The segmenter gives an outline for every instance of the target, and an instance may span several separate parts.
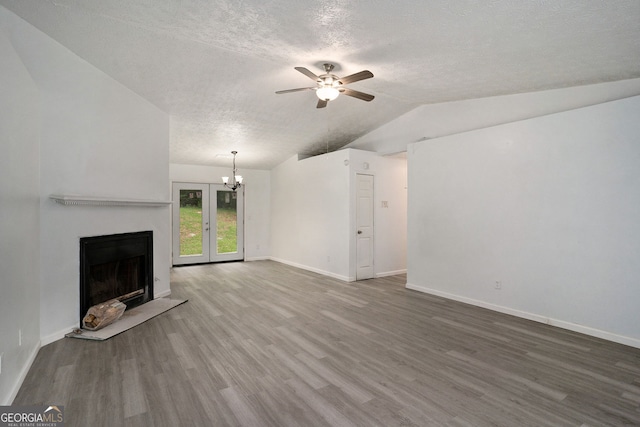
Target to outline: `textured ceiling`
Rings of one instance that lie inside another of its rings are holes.
[[[311,154],[336,149],[419,105],[557,88],[640,77],[640,0],[515,1],[511,0],[475,1],[427,0],[382,1],[320,0],[0,0],[1,4],[171,116],[171,162],[228,166],[229,159],[215,156],[237,150],[239,167],[269,169],[296,153]],[[317,99],[312,91],[275,95],[276,90],[312,86],[313,82],[292,67],[304,66],[320,75],[322,62],[336,63],[335,75],[344,76],[368,68],[376,77],[348,86],[377,96],[371,103],[342,95],[323,109],[315,109]]]

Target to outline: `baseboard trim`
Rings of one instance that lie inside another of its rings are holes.
[[[640,339],[625,336],[569,322],[519,310],[453,294],[429,288],[424,286],[408,283],[404,286],[408,289],[417,291],[465,303],[498,312],[546,324],[568,330],[603,339],[636,348],[640,348]]]
[[[357,279],[346,276],[340,275],[330,272],[312,267],[282,259],[273,257],[269,257],[270,260],[295,267],[313,272],[330,277],[338,279],[343,281],[350,282],[354,281]]]
[[[171,289],[168,289],[168,290],[158,293],[154,293],[154,299],[169,297],[171,294]]]
[[[249,257],[244,260],[249,262],[252,261],[261,261],[268,260],[272,259],[268,256],[261,256],[257,257]]]
[[[65,328],[43,337],[41,337],[41,347],[47,345],[64,338],[66,334],[72,331],[73,329],[78,328],[78,324],[76,323]]]
[[[27,375],[30,370],[41,347],[41,343],[39,341],[31,350],[25,364],[21,370],[19,375],[6,401],[1,403],[2,406],[8,406],[12,404],[16,397]]]
[[[392,276],[397,275],[404,274],[408,273],[407,272],[406,268],[401,270],[390,271],[377,273],[375,275],[376,279],[377,278]]]

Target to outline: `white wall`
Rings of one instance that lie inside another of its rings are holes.
[[[245,260],[249,261],[268,258],[270,253],[270,197],[271,187],[269,171],[260,170],[242,169],[241,173],[244,179],[245,205],[245,228],[244,232],[245,248]],[[231,175],[231,165],[227,168],[196,165],[170,164],[170,182],[211,183],[222,183],[221,177]]]
[[[271,257],[275,260],[348,281],[356,279],[355,256],[355,179],[357,173],[374,174],[375,221],[374,250],[374,274],[378,276],[402,273],[406,268],[406,162],[402,159],[394,159],[381,157],[374,153],[348,149],[300,160],[295,155],[272,170],[271,227],[272,245]],[[381,208],[381,200],[388,201],[389,208]],[[368,170],[362,165],[368,163]]]
[[[352,280],[349,271],[349,225],[349,213],[350,209],[349,192],[350,168],[343,163],[348,157],[347,151],[340,151],[313,157],[299,161],[296,155],[271,170],[271,257],[275,260],[317,272],[344,280]]]
[[[414,144],[409,147],[408,287],[445,296],[640,347],[639,287],[640,267],[640,143],[640,96],[594,106]],[[502,290],[495,289],[495,281],[502,281]]]
[[[632,96],[640,95],[640,78],[626,80],[535,92],[466,100],[444,103],[424,105],[415,109],[350,143],[347,147],[374,151],[382,154],[403,152],[410,143],[513,122],[574,109]]]
[[[10,405],[40,345],[40,332],[39,195],[39,99],[37,88],[12,45],[2,25],[4,9],[0,8],[0,87],[0,146],[2,153],[0,157],[0,355],[1,361],[0,384],[0,405]],[[22,344],[19,336],[22,331]]]
[[[40,202],[40,289],[40,334],[43,345],[57,339],[79,323],[79,237],[149,230],[154,232],[155,297],[169,294],[170,207],[141,208],[137,207],[90,207],[57,205],[47,197],[52,194],[68,194],[154,200],[169,200],[169,117],[155,107],[81,59],[30,25],[1,8],[4,26],[11,42],[39,90],[41,119],[38,124],[41,137]]]

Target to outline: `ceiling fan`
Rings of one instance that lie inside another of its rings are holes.
[[[314,90],[319,99],[316,108],[325,108],[328,102],[337,98],[340,93],[369,102],[374,99],[373,95],[368,94],[350,89],[342,86],[347,84],[374,77],[370,71],[366,70],[340,78],[330,72],[334,69],[334,64],[323,63],[325,73],[318,76],[304,67],[295,67],[295,69],[310,78],[316,82],[316,86],[277,91],[276,94],[281,94],[300,91],[310,90]]]

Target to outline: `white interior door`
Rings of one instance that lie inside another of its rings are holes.
[[[222,261],[244,260],[244,229],[243,189],[241,188],[234,192],[218,184],[173,183],[173,265],[193,264]]]
[[[374,197],[374,177],[371,175],[357,174],[356,186],[356,195],[357,199],[356,208],[356,257],[357,263],[356,276],[356,280],[362,280],[374,277],[374,219],[373,215]]]

